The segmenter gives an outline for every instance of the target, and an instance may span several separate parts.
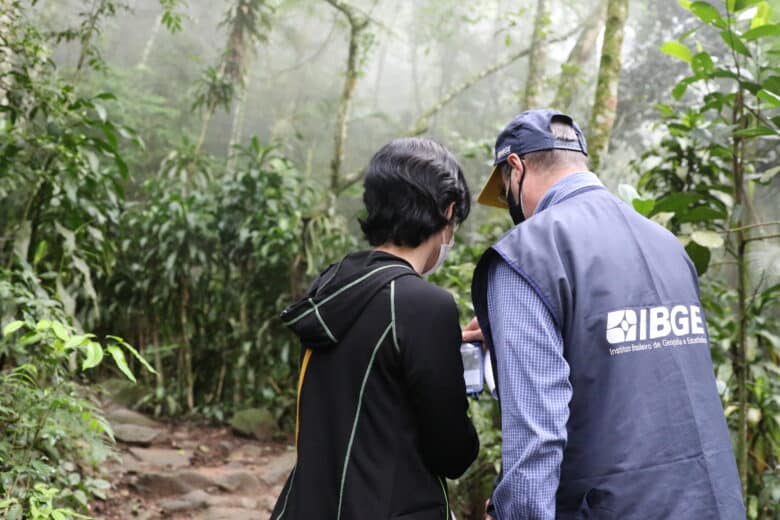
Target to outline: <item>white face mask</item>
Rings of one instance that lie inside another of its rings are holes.
[[[428,270],[422,273],[423,276],[428,276],[436,271],[443,265],[451,250],[454,245],[454,232],[449,242],[450,243],[441,243],[439,252],[437,260],[433,266]]]

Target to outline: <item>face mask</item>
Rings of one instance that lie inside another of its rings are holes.
[[[522,206],[522,188],[526,172],[524,163],[523,165],[523,171],[519,183],[519,201],[515,201],[511,185],[506,198],[510,215],[512,220],[515,225],[519,224],[526,220]]]
[[[422,273],[423,276],[428,276],[438,270],[444,263],[451,250],[454,245],[454,232],[449,243],[444,243],[440,245],[440,249],[437,260],[433,266],[428,270]]]

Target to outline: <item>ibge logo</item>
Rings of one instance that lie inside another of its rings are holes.
[[[608,313],[606,323],[606,339],[610,344],[659,339],[673,335],[678,337],[705,333],[700,307],[696,305],[677,305],[672,307],[660,306],[646,308],[617,310]]]
[[[615,344],[630,341],[636,341],[637,337],[637,316],[634,310],[627,309],[617,311],[609,312],[607,316],[607,330],[606,334],[607,340],[610,344]]]

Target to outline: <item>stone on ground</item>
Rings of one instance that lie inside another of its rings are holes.
[[[258,511],[240,508],[225,508],[217,507],[215,508],[210,508],[205,516],[206,520],[265,520],[264,516]]]
[[[167,437],[167,433],[163,430],[158,428],[153,428],[131,424],[114,424],[112,427],[117,440],[130,444],[136,444],[144,446],[165,441]]]
[[[129,451],[142,465],[149,466],[154,466],[166,468],[177,469],[189,466],[192,455],[192,453],[184,450],[178,449],[148,448],[130,447]]]
[[[295,452],[289,451],[268,462],[262,469],[260,475],[260,479],[269,486],[273,486],[285,480],[291,471],[296,461],[296,456]]]
[[[184,495],[172,498],[165,499],[160,501],[159,504],[161,508],[168,512],[174,512],[189,511],[206,507],[208,505],[211,498],[209,494],[202,490],[196,489]]]
[[[262,441],[266,441],[271,440],[277,429],[276,421],[271,413],[265,409],[252,408],[238,411],[231,420],[230,425],[237,433],[255,438]]]
[[[124,407],[116,407],[108,410],[105,415],[111,424],[130,424],[152,428],[162,428],[161,424],[150,417]]]
[[[148,498],[185,494],[197,489],[203,490],[217,487],[217,483],[209,476],[199,471],[190,469],[177,472],[166,473],[160,472],[150,472],[140,475],[133,486],[138,490],[140,494]]]
[[[229,471],[217,477],[216,482],[220,488],[230,492],[243,491],[250,489],[255,488],[259,485],[258,479],[252,474],[244,470],[235,470],[233,471]]]

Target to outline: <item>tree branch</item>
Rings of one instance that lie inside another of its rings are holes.
[[[459,95],[480,81],[500,70],[510,65],[519,59],[528,55],[532,50],[531,46],[508,56],[487,67],[473,76],[449,90],[442,98],[427,110],[420,115],[410,129],[408,130],[407,135],[412,136],[420,135],[428,130],[429,122],[430,118],[440,111]],[[539,44],[551,44],[563,41],[578,33],[581,29],[577,27],[563,35],[553,38],[544,40]]]
[[[739,227],[729,229],[728,232],[733,232],[761,227],[769,226],[780,225],[780,221],[774,221],[770,222],[756,223]]]
[[[405,135],[412,137],[420,135],[427,132],[430,118],[444,108],[458,96],[485,78],[506,67],[530,53],[531,49],[526,48],[502,59],[487,67],[473,76],[452,88],[436,103],[420,115]],[[337,195],[342,193],[361,180],[365,172],[365,167],[346,175],[333,191]],[[578,33],[581,29],[578,27],[560,36],[544,40],[543,44],[551,44],[563,41]],[[325,0],[329,2],[338,0]]]
[[[771,239],[780,238],[780,234],[772,234],[770,235],[766,235],[751,237],[745,238],[745,242],[759,241],[763,240],[767,240]]]

